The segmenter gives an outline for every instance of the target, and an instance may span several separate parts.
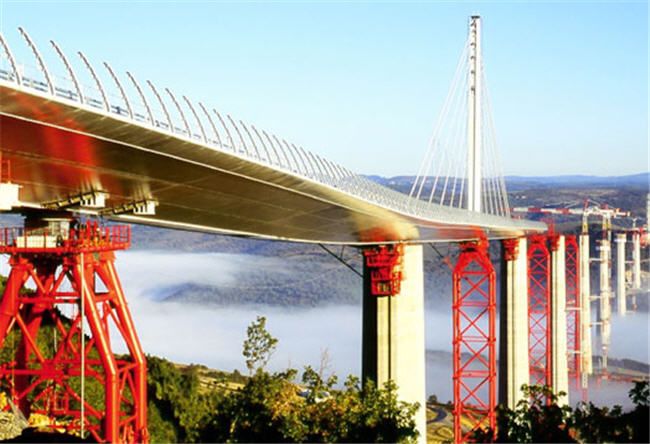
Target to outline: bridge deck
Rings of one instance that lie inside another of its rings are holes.
[[[404,195],[363,180],[359,176],[341,177],[336,181],[311,177],[246,156],[236,150],[217,149],[188,134],[175,134],[131,118],[0,79],[0,148],[3,158],[11,162],[11,180],[21,186],[20,197],[22,207],[38,207],[43,203],[90,191],[108,192],[108,205],[116,207],[146,198],[158,201],[155,216],[116,215],[111,218],[137,223],[192,230],[307,242],[358,244],[401,241],[420,242],[451,241],[474,239],[483,231],[489,238],[503,238],[546,229],[544,224],[475,213],[414,200]]]

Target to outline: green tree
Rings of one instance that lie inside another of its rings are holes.
[[[243,354],[245,358],[247,367],[251,376],[257,369],[264,369],[276,348],[278,340],[271,335],[266,329],[266,318],[262,316],[258,316],[256,321],[252,322],[247,329],[247,337],[243,344]]]
[[[557,396],[548,386],[533,386],[523,385],[521,389],[523,393],[523,399],[518,402],[514,410],[510,409],[503,405],[497,406],[497,442],[511,443],[564,442],[575,442],[568,425],[572,410],[570,406],[558,406],[558,400],[567,394],[561,391]],[[475,434],[476,440],[480,442],[490,442],[495,433],[491,430],[478,430]]]
[[[265,318],[259,317],[248,329],[248,334],[244,344],[244,356],[251,375],[246,381],[243,387],[221,397],[215,407],[215,411],[201,435],[201,440],[224,442],[400,442],[414,440],[418,435],[415,426],[414,414],[420,406],[397,401],[396,387],[392,382],[380,388],[369,382],[362,388],[358,378],[349,377],[343,390],[336,390],[337,379],[335,375],[323,379],[325,365],[321,362],[321,372],[307,366],[302,376],[303,388],[294,383],[297,372],[292,369],[277,373],[268,373],[263,369],[278,341],[265,330]]]
[[[222,397],[203,434],[203,440],[213,442],[299,442],[304,440],[304,428],[300,417],[301,401],[297,394],[295,385],[291,382],[295,375],[295,370],[271,374],[260,369],[250,378],[242,388]]]
[[[197,442],[201,440],[203,431],[209,423],[222,395],[219,391],[201,392],[197,366],[190,366],[181,372],[173,363],[160,358],[148,356],[147,361],[148,368],[149,430],[152,442]]]
[[[635,407],[630,411],[624,412],[621,406],[616,405],[611,408],[596,406],[592,403],[580,403],[573,414],[572,424],[580,441],[585,442],[649,442],[650,390],[648,381],[638,381],[629,392],[629,396]]]
[[[418,437],[414,416],[420,406],[416,403],[410,404],[397,400],[397,386],[391,381],[379,388],[370,380],[362,387],[359,378],[349,376],[344,385],[344,390],[333,389],[337,381],[336,376],[330,376],[327,380],[323,380],[320,374],[307,366],[303,375],[303,381],[307,386],[303,416],[303,421],[308,430],[305,440],[309,442],[406,442],[413,441]]]
[[[308,367],[302,376],[306,386],[304,391],[294,384],[295,370],[271,374],[259,369],[247,382],[243,388],[223,397],[202,437],[206,441],[231,442],[405,442],[414,441],[418,435],[415,426],[414,414],[419,406],[397,401],[395,384],[390,383],[381,389],[368,382],[362,390],[358,378],[349,377],[343,390],[336,390],[333,386],[336,382],[335,375],[323,381],[317,372]]]
[[[649,442],[650,389],[647,381],[636,382],[629,394],[635,408],[625,413],[621,406],[599,407],[591,403],[580,403],[574,410],[567,406],[558,406],[558,398],[548,387],[536,386],[523,386],[524,397],[513,410],[503,406],[497,407],[497,442],[592,442],[596,443],[607,442]],[[490,442],[494,434],[492,430],[478,430],[473,437],[479,442]],[[558,396],[565,396],[563,392]]]

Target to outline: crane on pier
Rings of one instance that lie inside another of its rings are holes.
[[[527,207],[516,207],[512,209],[512,213],[543,214],[565,216],[582,216],[582,233],[587,235],[589,217],[593,216],[602,217],[603,236],[607,235],[611,241],[611,222],[613,218],[630,217],[630,212],[608,206],[607,204],[598,204],[597,202],[586,199],[582,208],[575,207],[553,208]]]

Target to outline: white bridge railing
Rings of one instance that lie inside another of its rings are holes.
[[[12,52],[4,38],[0,33],[0,44],[4,58],[0,67],[0,79],[14,83],[25,89],[30,89],[110,115],[118,115],[141,125],[187,140],[326,185],[336,188],[375,204],[420,218],[439,218],[448,207],[418,199],[382,186],[335,163],[275,135],[218,112],[214,109],[210,112],[204,104],[198,101],[198,108],[184,95],[180,101],[167,87],[163,93],[150,81],[146,81],[148,88],[144,89],[131,73],[127,72],[128,84],[137,94],[128,95],[125,91],[125,85],[107,63],[103,64],[118,94],[110,94],[98,74],[83,53],[78,52],[79,60],[84,66],[86,75],[96,83],[94,87],[82,86],[76,72],[63,52],[55,42],[50,41],[67,74],[55,76],[49,70],[37,47],[23,29],[18,28],[39,67],[17,64]],[[454,209],[445,220],[456,219],[459,223],[473,218],[465,211]]]

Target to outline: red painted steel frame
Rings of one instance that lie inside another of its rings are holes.
[[[567,320],[567,350],[569,355],[568,364],[569,374],[576,388],[581,386],[582,371],[581,358],[580,312],[581,308],[579,274],[579,249],[576,237],[575,235],[565,235],[566,257],[566,298]]]
[[[370,290],[372,295],[377,296],[395,296],[401,291],[403,246],[399,245],[383,245],[372,248],[368,248],[363,251],[365,259],[366,266],[370,271]]]
[[[529,326],[529,351],[530,385],[552,385],[551,374],[551,314],[550,287],[551,283],[550,276],[550,256],[548,248],[546,235],[533,235],[529,237],[528,260],[528,278],[529,284],[528,288],[529,302],[528,306]]]
[[[115,227],[100,229],[95,225],[85,225],[84,230],[70,231],[69,237],[54,236],[41,229],[38,233],[15,229],[0,231],[0,253],[10,253],[11,269],[0,304],[0,347],[11,347],[12,358],[0,365],[0,387],[7,390],[12,400],[27,417],[34,412],[53,418],[53,428],[79,433],[81,427],[81,397],[82,353],[84,361],[83,371],[87,389],[103,387],[99,400],[84,398],[84,429],[98,442],[148,442],[146,418],[146,363],[115,268],[113,250],[128,247],[130,239],[129,227]],[[122,339],[129,354],[118,357],[112,352],[111,339]],[[80,313],[82,296],[84,300],[84,314]],[[53,327],[48,335],[41,327]],[[85,333],[84,348],[81,341],[82,329]]]
[[[490,428],[495,431],[496,383],[496,274],[488,254],[488,241],[482,240],[477,243],[463,243],[458,261],[453,271],[453,367],[454,405],[454,442],[469,442],[473,430]],[[469,422],[470,427],[463,432],[460,421]]]

